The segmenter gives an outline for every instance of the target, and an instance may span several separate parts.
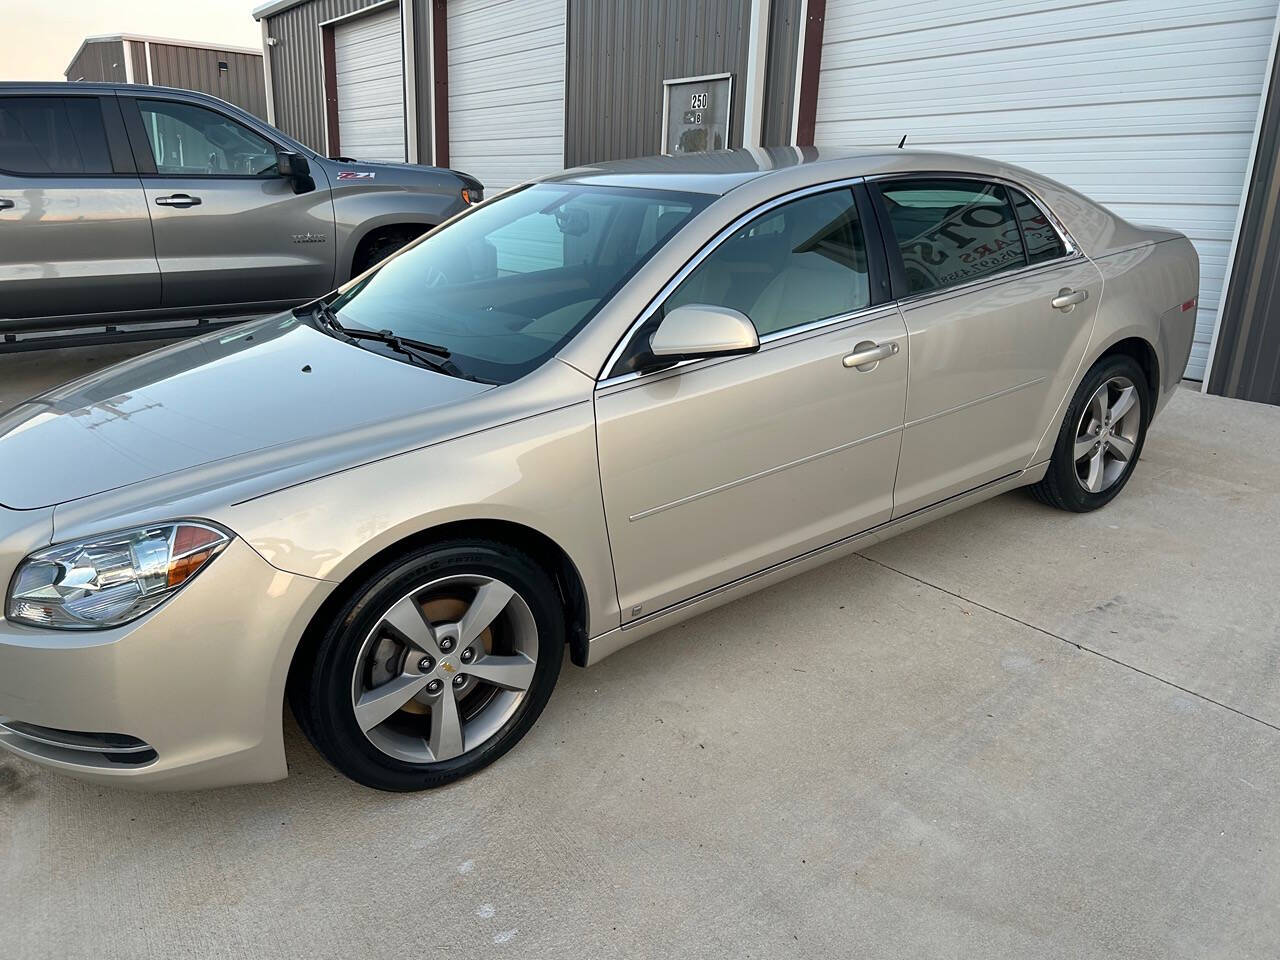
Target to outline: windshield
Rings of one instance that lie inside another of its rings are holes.
[[[427,236],[334,300],[331,305],[343,327],[390,332],[445,348],[460,374],[496,383],[508,383],[537,368],[573,337],[611,296],[683,223],[705,206],[711,197],[664,191],[561,184],[541,184],[496,199],[445,228]]]

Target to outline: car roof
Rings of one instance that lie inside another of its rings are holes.
[[[999,176],[1011,169],[1006,165],[979,158],[955,154],[884,147],[861,149],[805,147],[740,148],[711,152],[653,156],[604,162],[582,166],[545,178],[543,182],[561,182],[660,189],[721,195],[756,179],[789,171],[788,180],[804,179],[810,174],[815,183],[840,178],[926,170]]]

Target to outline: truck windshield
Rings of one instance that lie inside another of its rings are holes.
[[[495,383],[510,383],[538,367],[570,340],[620,287],[678,229],[710,200],[706,195],[570,184],[541,184],[497,198],[445,228],[428,235],[334,299],[329,306],[345,328],[383,331],[446,348],[452,365],[464,375]]]

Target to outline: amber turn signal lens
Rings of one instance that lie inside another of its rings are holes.
[[[168,568],[167,583],[170,588],[179,586],[193,575],[225,542],[225,538],[213,530],[205,527],[183,525],[178,527],[175,532],[171,559]]]

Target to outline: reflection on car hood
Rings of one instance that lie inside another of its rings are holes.
[[[61,503],[212,462],[294,442],[356,430],[471,397],[489,386],[444,375],[336,340],[287,314],[195,340],[107,369],[25,403],[0,418],[0,504],[21,510]]]

